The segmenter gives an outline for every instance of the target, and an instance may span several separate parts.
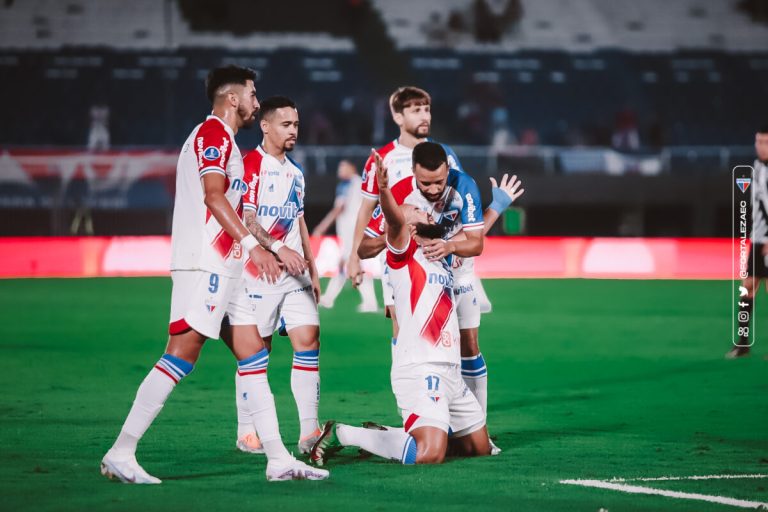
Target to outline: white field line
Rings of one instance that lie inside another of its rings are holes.
[[[635,494],[656,495],[678,499],[684,499],[695,500],[753,509],[760,508],[764,508],[768,509],[768,503],[736,499],[727,497],[694,493],[689,493],[622,484],[598,480],[561,480],[560,484],[574,485],[606,489]]]
[[[709,480],[742,479],[757,479],[768,478],[768,474],[743,474],[739,475],[727,474],[721,475],[677,476],[671,476],[648,478],[613,478],[607,481],[612,482],[623,482],[640,481],[644,482],[657,481],[670,481],[693,480]]]

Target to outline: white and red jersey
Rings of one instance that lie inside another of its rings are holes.
[[[289,248],[304,256],[299,221],[304,213],[305,180],[301,167],[287,155],[282,162],[264,151],[261,145],[244,157],[245,170],[244,179],[247,189],[243,202],[243,208],[254,212],[260,225],[275,239],[281,241]],[[258,271],[246,256],[245,276],[249,281],[252,288],[263,293],[286,293],[303,287],[311,283],[308,272],[301,276],[295,277],[284,271],[276,283],[271,285],[262,280],[257,280]]]
[[[402,180],[390,189],[397,205],[406,204],[413,205],[430,214],[436,223],[446,226],[445,240],[449,240],[462,231],[483,231],[484,225],[480,193],[473,178],[467,173],[451,168],[449,171],[445,189],[439,200],[433,202],[426,199],[419,190],[414,177]],[[456,280],[473,277],[474,265],[474,258],[462,258],[451,255],[449,258]],[[378,206],[374,211],[365,232],[366,236],[377,237],[386,233],[386,224],[381,210]]]
[[[402,145],[396,139],[377,150],[383,161],[388,171],[389,185],[391,189],[402,180],[413,176],[412,165],[412,158],[413,148]],[[364,197],[378,200],[379,191],[376,176],[376,168],[374,159],[369,157],[364,167],[361,190]],[[463,170],[455,153],[449,146],[440,143],[446,152],[449,169]]]
[[[387,244],[386,256],[390,279],[394,294],[395,309],[399,328],[397,341],[393,348],[393,369],[400,366],[425,363],[443,363],[460,364],[460,337],[458,320],[454,305],[453,290],[453,277],[450,269],[445,262],[431,262],[424,256],[421,247],[411,238],[406,248],[399,250]]]
[[[243,272],[239,246],[226,232],[204,204],[203,176],[210,173],[219,173],[226,178],[226,199],[241,218],[242,212],[242,197],[246,190],[243,180],[243,163],[241,154],[235,142],[232,129],[216,116],[211,115],[194,129],[184,144],[177,164],[176,193],[173,216],[171,270],[202,270],[236,278]]]

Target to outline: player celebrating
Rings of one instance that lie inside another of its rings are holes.
[[[336,233],[341,244],[339,271],[329,282],[325,292],[320,298],[319,305],[328,308],[332,308],[336,298],[343,288],[346,278],[346,267],[351,254],[354,237],[354,228],[361,201],[361,194],[360,190],[362,181],[356,170],[355,166],[348,160],[342,160],[338,166],[337,176],[339,180],[336,191],[333,209],[326,215],[313,231],[313,236],[323,236],[335,219],[336,225]],[[361,295],[362,301],[358,308],[359,312],[377,312],[378,306],[371,276],[363,273],[361,282],[358,288]]]
[[[482,242],[484,235],[507,207],[524,192],[516,176],[503,175],[500,186],[491,177],[493,202],[481,217],[475,212],[480,204],[480,195],[474,180],[466,173],[453,169],[438,172],[414,166],[413,177],[399,181],[392,189],[393,196],[398,204],[413,204],[430,213],[447,229],[443,240],[428,242],[424,248],[425,255],[433,259],[450,258],[453,270],[455,299],[461,339],[462,371],[465,381],[483,407],[483,411],[487,412],[487,371],[484,359],[480,351],[478,338],[481,313],[474,291],[475,276],[473,259],[466,257],[479,254],[482,244],[478,248],[477,241]],[[384,248],[385,236],[384,219],[380,211],[375,211],[365,232],[367,238],[360,243],[359,254],[362,258],[375,256]],[[468,240],[459,241],[454,235],[461,231]],[[500,453],[500,449],[492,443],[493,455]]]
[[[320,384],[319,373],[319,319],[316,302],[319,296],[319,279],[304,218],[305,181],[301,167],[287,155],[295,147],[300,119],[294,102],[288,98],[278,96],[262,101],[259,123],[264,136],[262,144],[244,158],[246,192],[244,200],[245,222],[260,244],[274,252],[286,268],[273,284],[261,278],[257,267],[248,261],[229,312],[229,324],[251,330],[271,347],[272,336],[282,317],[294,351],[291,386],[298,410],[301,432],[298,447],[300,453],[308,453],[319,435],[318,410]],[[250,362],[246,371],[240,368],[235,378],[238,415],[238,448],[244,451],[261,452],[261,445],[249,415],[247,389],[242,385],[249,372],[265,374],[269,358],[267,350],[259,357]]]
[[[247,190],[243,182],[243,162],[234,138],[239,129],[252,126],[259,107],[254,85],[255,72],[244,68],[232,66],[211,70],[206,81],[206,92],[213,106],[212,114],[193,130],[183,147],[177,165],[176,198],[173,218],[171,271],[173,283],[168,344],[165,353],[143,381],[117,440],[102,459],[101,474],[127,483],[156,484],[161,481],[147,473],[138,463],[135,456],[137,444],[162,408],[167,398],[180,380],[190,373],[207,338],[218,338],[222,318],[242,271],[241,249],[245,249],[251,260],[269,280],[277,278],[280,270],[274,256],[261,247],[243,224],[240,215],[243,193]],[[326,479],[328,475],[296,460],[287,451],[281,441],[274,403],[266,377],[251,372],[241,383],[244,390],[255,398],[249,404],[252,419],[262,436],[268,460],[266,472],[267,480]],[[264,351],[263,341],[243,327],[232,331],[232,350],[240,369],[248,368]]]
[[[738,342],[726,353],[725,358],[732,359],[748,356],[750,352],[750,338],[748,334],[754,307],[754,297],[762,279],[768,277],[768,266],[766,262],[768,258],[768,125],[759,129],[755,136],[755,146],[757,157],[753,165],[754,171],[752,185],[752,221],[751,244],[748,260],[748,275],[740,285],[748,290],[746,295],[738,299],[738,304],[739,317],[747,319],[739,322],[740,331]]]
[[[418,207],[408,204],[398,206],[388,186],[388,171],[380,156],[374,153],[381,208],[386,222],[387,261],[395,299],[397,319],[401,328],[397,344],[393,347],[392,388],[404,421],[404,428],[381,427],[377,429],[358,428],[329,421],[324,427],[323,433],[311,453],[311,459],[319,465],[323,465],[335,446],[356,446],[382,457],[398,460],[405,464],[442,463],[449,446],[449,430],[454,434],[450,439],[452,452],[463,455],[488,455],[490,451],[484,413],[475,396],[467,389],[460,372],[459,328],[453,297],[453,280],[450,267],[445,260],[429,257],[427,248],[440,243],[446,226],[434,223],[432,218]],[[445,153],[439,144],[424,142],[413,149],[413,168],[440,169],[445,167]]]

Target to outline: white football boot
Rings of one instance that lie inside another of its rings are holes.
[[[329,478],[329,471],[310,466],[293,458],[288,459],[276,460],[268,460],[266,471],[266,477],[268,481],[308,480],[324,480]]]
[[[161,480],[147,473],[138,463],[134,455],[126,457],[117,456],[111,448],[101,461],[101,474],[111,479],[119,479],[122,483],[143,484],[160,484]]]

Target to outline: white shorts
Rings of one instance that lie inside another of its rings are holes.
[[[200,270],[174,270],[171,274],[173,284],[172,288],[171,307],[169,334],[179,334],[191,328],[209,338],[215,339],[219,337],[221,323],[233,294],[239,279]]]
[[[454,300],[460,329],[469,329],[478,328],[480,324],[481,314],[480,308],[477,300],[472,281],[466,281],[462,284],[454,283]]]
[[[319,318],[317,306],[311,285],[285,293],[270,294],[256,293],[248,290],[245,279],[242,279],[232,300],[227,311],[230,325],[257,325],[260,336],[265,337],[272,336],[282,318],[285,322],[287,332],[298,326],[311,325],[319,325]]]
[[[391,383],[404,423],[404,427],[406,431],[425,426],[436,427],[457,437],[464,437],[484,427],[486,419],[481,406],[474,395],[464,383],[459,365],[440,363],[426,363],[392,368]]]

